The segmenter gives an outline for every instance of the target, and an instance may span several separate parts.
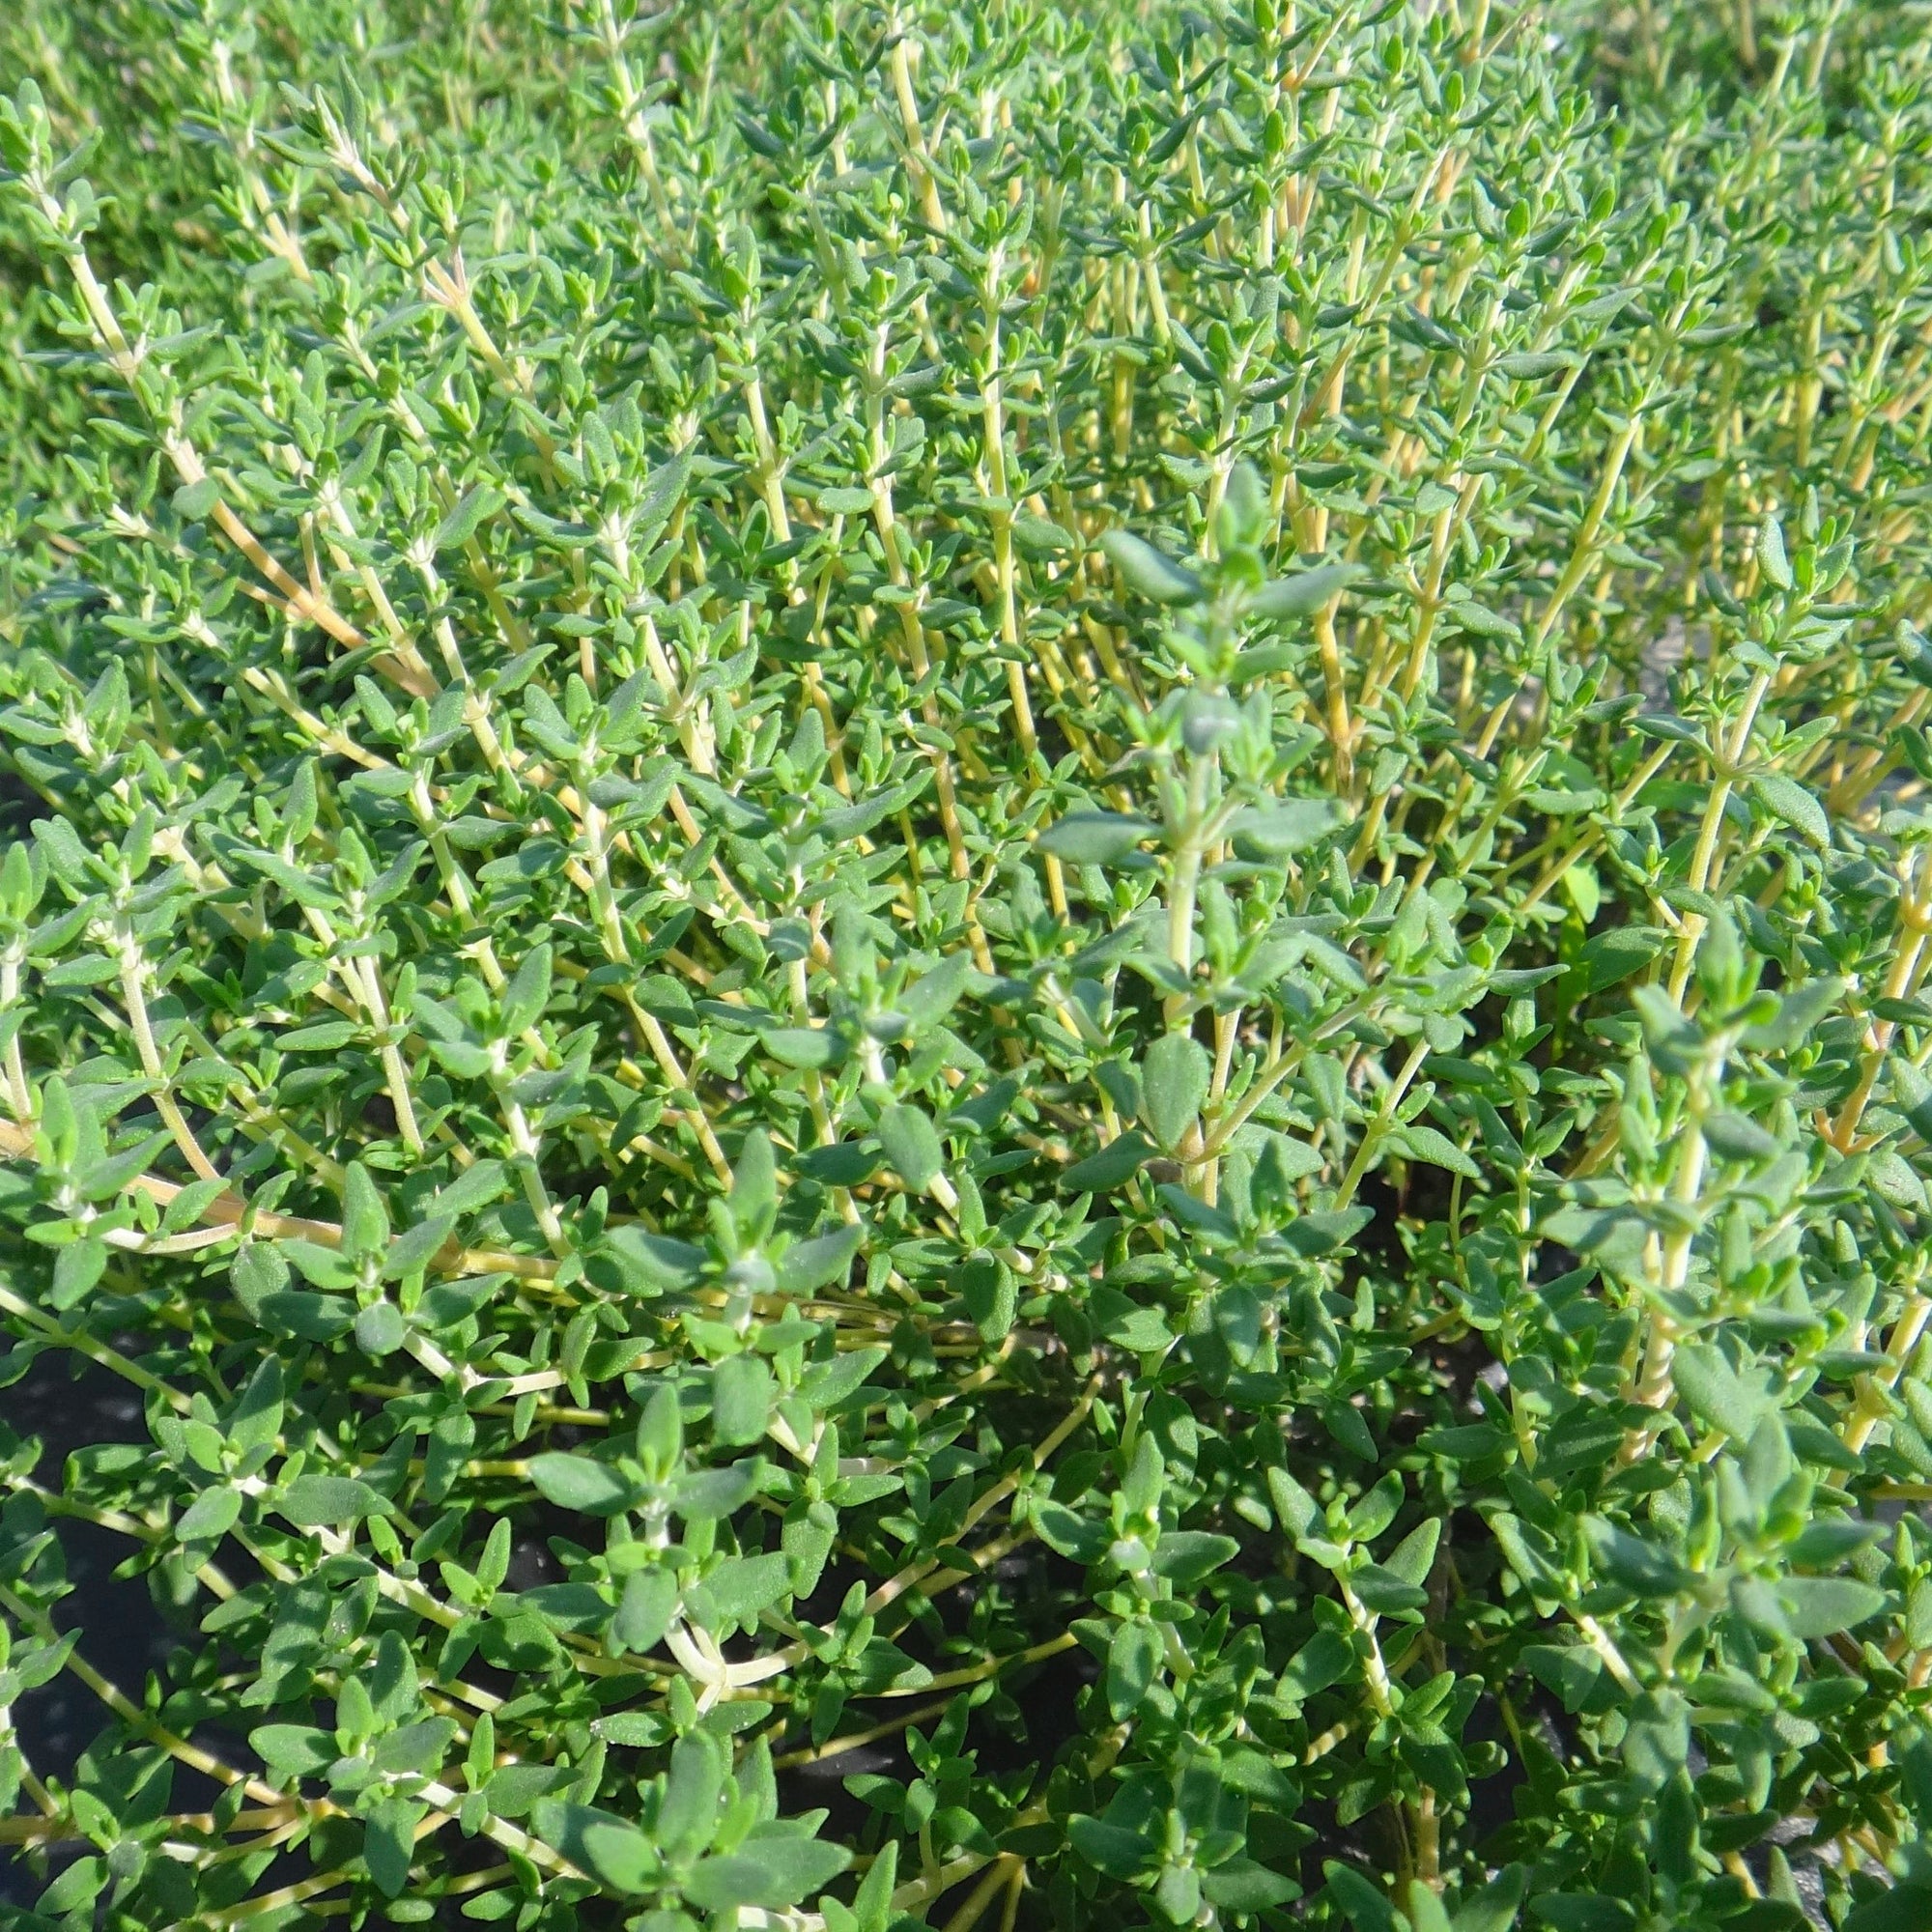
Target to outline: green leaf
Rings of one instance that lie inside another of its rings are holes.
[[[819,1412],[837,1411],[887,1359],[890,1351],[882,1347],[841,1350],[831,1361],[809,1364],[799,1386],[800,1396]]]
[[[640,1654],[654,1648],[665,1636],[677,1605],[677,1578],[669,1571],[652,1569],[634,1571],[625,1580],[611,1627],[612,1634],[625,1650]]]
[[[624,1224],[607,1231],[601,1250],[621,1285],[633,1293],[652,1296],[673,1293],[696,1282],[707,1260],[703,1250],[690,1243],[654,1234],[635,1224]]]
[[[332,1734],[314,1727],[289,1723],[278,1723],[256,1727],[248,1733],[249,1745],[278,1779],[321,1773],[340,1754]]]
[[[470,540],[483,523],[500,509],[502,502],[500,496],[487,485],[478,485],[466,492],[452,510],[439,524],[432,540],[432,549],[440,554],[462,546]]]
[[[1293,1656],[1281,1676],[1282,1695],[1304,1700],[1332,1685],[1350,1679],[1357,1673],[1358,1662],[1350,1640],[1333,1630],[1321,1630]]]
[[[1248,608],[1254,615],[1273,620],[1310,615],[1338,597],[1348,584],[1365,574],[1361,565],[1345,563],[1319,566],[1264,584],[1251,599]]]
[[[288,1520],[301,1527],[332,1527],[392,1513],[390,1503],[369,1484],[357,1478],[306,1474],[296,1477],[273,1506]]]
[[[1526,1892],[1528,1878],[1527,1868],[1520,1864],[1510,1864],[1494,1875],[1488,1883],[1463,1900],[1452,1919],[1453,1932],[1510,1932]]]
[[[1632,1778],[1647,1792],[1656,1793],[1685,1767],[1690,1745],[1688,1705],[1675,1690],[1648,1691],[1635,1698],[1622,1743],[1622,1755]]]
[[[754,1443],[763,1436],[769,1420],[774,1390],[770,1369],[759,1356],[747,1354],[732,1356],[718,1364],[712,1375],[713,1437],[723,1445],[737,1446]]]
[[[1145,840],[1156,835],[1159,828],[1144,818],[1102,810],[1082,810],[1065,815],[1038,834],[1037,848],[1069,864],[1108,866],[1119,862]]]
[[[1021,513],[1012,519],[1011,528],[1014,544],[1025,554],[1033,556],[1047,555],[1079,549],[1079,541],[1059,523],[1029,513]]]
[[[567,1768],[542,1765],[510,1765],[497,1770],[488,1777],[483,1786],[489,1813],[497,1818],[520,1819],[528,1815],[538,1801],[557,1791],[571,1781],[571,1774]]]
[[[655,1834],[659,1852],[677,1864],[708,1848],[718,1824],[718,1808],[726,1768],[724,1751],[718,1739],[701,1730],[681,1737],[672,1748],[668,1773],[655,1823]]]
[[[1249,808],[1236,813],[1228,826],[1231,838],[1268,856],[1289,856],[1304,850],[1344,821],[1346,814],[1339,802],[1328,799],[1289,799]]]
[[[243,1452],[272,1444],[278,1435],[285,1413],[286,1385],[280,1360],[271,1354],[256,1369],[239,1400],[227,1427],[228,1440],[237,1450]]]
[[[1418,1880],[1411,1880],[1406,1897],[1406,1911],[1412,1932],[1453,1932],[1451,1920],[1439,1898],[1429,1886]]]
[[[1163,1655],[1162,1640],[1155,1625],[1135,1621],[1122,1624],[1116,1631],[1109,1645],[1106,1668],[1106,1689],[1110,1715],[1118,1723],[1138,1709],[1158,1674]]]
[[[1072,1846],[1087,1862],[1108,1876],[1123,1880],[1135,1878],[1151,1860],[1154,1848],[1137,1833],[1098,1818],[1077,1814],[1068,1819],[1067,1835]]]
[[[1534,380],[1563,372],[1576,365],[1578,357],[1567,352],[1518,352],[1497,356],[1494,366],[1501,374],[1516,380]]]
[[[925,1193],[942,1173],[945,1158],[938,1133],[930,1118],[921,1108],[896,1103],[882,1110],[876,1131],[888,1162],[909,1188]]]
[[[1833,1635],[1878,1615],[1889,1600],[1887,1591],[1850,1577],[1790,1577],[1780,1580],[1776,1588],[1789,1634],[1801,1641]]]
[[[175,1523],[176,1538],[183,1543],[217,1539],[227,1533],[240,1519],[242,1498],[237,1491],[227,1486],[204,1491]]]
[[[1308,1535],[1321,1513],[1315,1499],[1287,1468],[1277,1463],[1267,1467],[1266,1482],[1276,1514],[1293,1535],[1299,1537]]]
[[[611,1607],[593,1584],[583,1582],[543,1585],[519,1593],[515,1600],[520,1610],[533,1611],[554,1629],[582,1633],[601,1632],[611,1618]]]
[[[458,1728],[453,1719],[439,1716],[407,1724],[387,1734],[378,1745],[375,1759],[379,1769],[388,1773],[413,1772],[429,1776],[440,1768],[444,1754]]]
[[[830,487],[817,491],[815,500],[819,508],[830,514],[842,515],[865,515],[870,512],[873,502],[872,493],[868,490],[852,487]]]
[[[980,977],[967,952],[955,952],[942,959],[939,964],[911,982],[897,998],[896,1007],[910,1024],[914,1037],[946,1019],[964,993]]]
[[[516,1038],[536,1022],[549,1003],[553,973],[553,950],[547,945],[537,945],[526,953],[498,1000],[501,1028],[505,1037]]]
[[[1234,1538],[1208,1532],[1175,1530],[1162,1532],[1155,1546],[1151,1567],[1155,1575],[1168,1578],[1178,1590],[1192,1590],[1215,1570],[1233,1561],[1239,1551],[1239,1545]]]
[[[407,1325],[396,1304],[384,1300],[363,1308],[356,1316],[355,1329],[357,1346],[367,1354],[378,1357],[392,1354],[403,1346],[407,1335]]]
[[[995,1257],[981,1255],[961,1265],[956,1277],[966,1308],[982,1340],[990,1343],[1002,1340],[1012,1327],[1017,1308],[1017,1283],[1011,1269]]]
[[[1157,1038],[1148,1050],[1142,1076],[1142,1116],[1155,1141],[1164,1151],[1174,1151],[1196,1122],[1200,1107],[1208,1094],[1211,1066],[1206,1050],[1188,1035],[1170,1032]]]
[[[854,1257],[867,1237],[863,1224],[850,1223],[794,1244],[781,1257],[776,1266],[778,1288],[787,1293],[804,1294],[843,1279]]]
[[[1385,1560],[1383,1567],[1391,1574],[1408,1585],[1419,1588],[1425,1584],[1433,1567],[1442,1527],[1441,1519],[1431,1518],[1419,1524],[1403,1539]]]
[[[655,1847],[646,1833],[615,1814],[585,1804],[546,1798],[531,1807],[531,1824],[536,1835],[592,1879],[619,1893],[634,1895],[650,1889],[660,1879],[662,1868]]]
[[[1546,1893],[1531,1901],[1531,1912],[1540,1923],[1553,1927],[1555,1932],[1627,1932],[1638,1923],[1634,1910],[1624,1899],[1600,1892]]]
[[[191,484],[184,485],[173,493],[171,500],[175,512],[186,522],[202,522],[213,511],[221,497],[220,484],[213,476],[205,476]]]
[[[730,1557],[705,1576],[700,1586],[706,1625],[716,1631],[734,1623],[748,1628],[754,1624],[758,1614],[789,1592],[789,1570],[786,1558],[780,1552],[765,1552],[754,1555]],[[687,1604],[696,1608],[695,1592],[687,1595]]]
[[[1734,1113],[1720,1111],[1708,1116],[1703,1124],[1704,1135],[1711,1148],[1723,1159],[1759,1164],[1776,1157],[1781,1151],[1780,1144],[1773,1134],[1742,1116]]]
[[[1751,792],[1770,814],[1800,832],[1810,843],[1822,850],[1831,844],[1831,824],[1825,810],[1812,793],[1797,781],[1779,773],[1762,773],[1749,780]]]
[[[278,1242],[278,1253],[314,1286],[333,1292],[344,1292],[355,1289],[362,1273],[354,1260],[332,1248],[298,1238]],[[365,1232],[373,1232],[373,1227],[365,1225]]]
[[[595,1517],[609,1517],[632,1506],[640,1497],[638,1486],[611,1465],[588,1457],[549,1451],[529,1460],[528,1476],[542,1496],[560,1507]]]
[[[1720,1350],[1711,1344],[1680,1343],[1672,1358],[1671,1371],[1676,1389],[1694,1415],[1742,1442],[1749,1439],[1768,1404],[1762,1391],[1740,1377]]]
[[[357,1314],[354,1302],[343,1296],[289,1291],[264,1295],[251,1313],[264,1329],[315,1343],[328,1343],[352,1327]]]
[[[346,1168],[343,1197],[342,1247],[345,1257],[380,1256],[386,1248],[391,1231],[385,1205],[366,1167],[360,1162],[353,1162]],[[291,1259],[301,1265],[297,1253],[306,1253],[306,1244],[291,1244]],[[318,1286],[333,1286],[331,1281],[317,1281]]]
[[[1693,1589],[1699,1578],[1661,1546],[1594,1518],[1587,1522],[1598,1567],[1608,1579],[1641,1598],[1667,1597]]]
[[[715,1520],[730,1515],[747,1501],[758,1486],[759,1464],[753,1460],[724,1467],[694,1472],[679,1479],[673,1489],[672,1507],[681,1516],[692,1521]]]
[[[97,1239],[69,1240],[57,1253],[48,1300],[54,1308],[64,1311],[77,1307],[101,1279],[109,1258],[106,1243]]]
[[[1237,1856],[1200,1873],[1202,1893],[1222,1915],[1254,1916],[1300,1896],[1300,1887],[1289,1878],[1249,1858]]]
[[[764,1032],[760,1037],[760,1044],[765,1052],[784,1065],[804,1070],[825,1070],[840,1065],[846,1057],[846,1045],[841,1036],[829,1029],[778,1028]]]
[[[1565,980],[1580,980],[1582,992],[1594,994],[1617,983],[1647,966],[1662,948],[1663,935],[1655,928],[1624,926],[1597,935],[1585,943],[1577,965]]]
[[[1388,1144],[1408,1158],[1475,1179],[1481,1179],[1481,1169],[1471,1156],[1436,1129],[1418,1122],[1411,1122],[1392,1131]]]
[[[1112,1535],[1107,1526],[1052,1501],[1035,1501],[1032,1512],[1033,1523],[1042,1542],[1062,1555],[1082,1563],[1092,1564],[1105,1554],[1112,1542]]]
[[[735,1854],[703,1860],[683,1887],[686,1898],[705,1911],[722,1912],[745,1905],[779,1911],[798,1904],[834,1880],[851,1862],[851,1854],[843,1848],[810,1837],[759,1835]]]
[[[1118,576],[1127,587],[1158,604],[1186,605],[1200,602],[1207,592],[1201,579],[1192,571],[1173,561],[1141,539],[1123,530],[1109,530],[1100,541]]]
[[[1932,1884],[1903,1882],[1889,1888],[1856,1905],[1843,1921],[1841,1932],[1920,1932],[1932,1919]],[[1809,1923],[1802,1919],[1796,1923]]]
[[[827,811],[816,823],[815,830],[822,837],[837,843],[843,843],[871,831],[887,817],[904,810],[922,794],[929,781],[929,773],[921,773],[912,780],[851,805]]]
[[[501,1160],[487,1158],[477,1160],[435,1195],[432,1209],[438,1218],[462,1218],[496,1201],[510,1184],[509,1171]]]
[[[1096,1194],[1110,1192],[1125,1183],[1155,1151],[1153,1146],[1135,1129],[1121,1134],[1100,1150],[1065,1169],[1057,1179],[1061,1191],[1071,1193],[1089,1192]]]
[[[1427,1593],[1380,1566],[1371,1563],[1354,1572],[1350,1580],[1354,1593],[1366,1608],[1382,1615],[1396,1615],[1424,1608],[1428,1601]]]
[[[1932,1143],[1932,1082],[1910,1062],[1901,1057],[1892,1060],[1887,1069],[1894,1103],[1922,1140]]]
[[[1458,628],[1473,636],[1512,643],[1521,643],[1522,636],[1520,626],[1513,620],[1472,600],[1455,601],[1444,608],[1443,615]]]
[[[1217,532],[1218,541],[1225,550],[1259,544],[1265,528],[1268,512],[1267,486],[1253,463],[1243,458],[1232,467],[1226,479]]]
[[[1393,1909],[1381,1891],[1366,1878],[1346,1864],[1331,1860],[1324,1861],[1321,1867],[1328,1892],[1356,1932],[1397,1932]]]

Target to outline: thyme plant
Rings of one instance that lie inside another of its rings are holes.
[[[1762,1932],[1932,1923],[1932,1346],[1929,503],[1932,44],[1923,5],[1255,0],[1187,7],[838,0],[678,9],[355,0],[24,0],[0,24],[0,759],[7,775],[0,915],[0,1833],[13,1923],[75,1929],[501,1922],[520,1932],[1289,1925],[1391,1932]],[[171,1634],[157,1657],[125,1641],[128,1579]]]

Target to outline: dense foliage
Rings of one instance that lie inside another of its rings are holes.
[[[0,21],[0,1832],[17,1923],[126,1929],[380,1921],[821,1932],[1306,1922],[1365,1932],[1918,1927],[1932,1921],[1932,1538],[1910,1506],[1932,1497],[1932,879],[1929,869],[1932,71],[1926,8],[1848,0],[1544,9],[1485,0],[720,5],[630,19],[609,0],[27,0]],[[103,1540],[176,1634],[158,1664],[117,1679],[108,1585],[75,1565]],[[86,1748],[43,1749],[50,1698],[89,1700]]]

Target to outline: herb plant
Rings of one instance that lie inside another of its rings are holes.
[[[8,838],[0,872],[0,1833],[20,1925],[289,1929],[326,1921],[829,1932],[1304,1924],[1367,1932],[1918,1927],[1932,1921],[1932,1339],[1928,489],[1932,43],[1924,6],[1263,0],[1142,8],[1019,0],[627,10],[370,0],[24,0],[0,26],[0,742]],[[97,1561],[102,1544],[174,1634],[158,1662],[120,1676]],[[57,1695],[92,1711],[71,1749],[47,1743]]]

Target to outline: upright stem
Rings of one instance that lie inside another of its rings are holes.
[[[895,11],[889,29],[894,37],[890,59],[890,71],[908,153],[908,166],[920,194],[923,218],[933,230],[944,234],[947,224],[928,156],[912,82],[910,54],[905,26]]]
[[[23,1123],[31,1120],[32,1104],[17,1030],[7,1040],[4,1055],[4,1074],[8,1105],[15,1122]],[[12,1009],[19,996],[20,971],[24,956],[25,939],[11,943],[4,956],[0,956],[0,1016]]]
[[[1721,1078],[1724,1047],[1720,1041],[1712,1043],[1709,1058],[1692,1072],[1685,1126],[1669,1198],[1684,1212],[1663,1244],[1659,1276],[1660,1290],[1673,1295],[1685,1288],[1696,1228],[1692,1210],[1701,1191],[1709,1151],[1702,1126]],[[1665,1307],[1652,1308],[1650,1332],[1640,1372],[1627,1391],[1629,1399],[1650,1409],[1662,1412],[1672,1394],[1671,1370],[1679,1329],[1675,1319]],[[1658,1425],[1642,1421],[1629,1431],[1619,1453],[1619,1465],[1628,1465],[1640,1455]]]
[[[1168,956],[1181,975],[1191,980],[1194,962],[1194,919],[1201,865],[1205,847],[1203,836],[1219,758],[1212,751],[1189,754],[1187,776],[1187,812],[1170,873],[1168,899]],[[1185,1025],[1190,1004],[1188,993],[1177,991],[1165,1001],[1165,1016],[1170,1032]]]
[[[218,1173],[201,1148],[168,1089],[167,1078],[147,1013],[143,980],[147,969],[145,960],[130,931],[124,929],[120,937],[121,984],[138,1055],[152,1088],[156,1109],[193,1172],[202,1179],[218,1179]]]
[[[1376,1117],[1365,1129],[1361,1142],[1332,1204],[1334,1210],[1349,1205],[1388,1129],[1396,1111],[1430,1049],[1426,1038],[1418,1038],[1387,1091]]]
[[[1689,877],[1690,888],[1700,893],[1708,892],[1724,817],[1736,774],[1744,761],[1758,710],[1771,686],[1771,673],[1760,671],[1754,678],[1728,744],[1721,744],[1719,775],[1706,803]],[[1708,923],[1700,914],[1689,914],[1673,966],[1670,983],[1671,998],[1680,1004],[1693,967],[1697,949]]]
[[[1006,670],[1014,726],[1029,774],[1037,752],[1037,735],[1023,662],[1016,603],[1012,529],[1013,505],[1008,498],[1009,482],[1005,447],[1004,400],[1000,317],[1002,248],[997,244],[989,253],[985,288],[985,348],[981,381],[984,457],[998,590],[1002,642],[1007,652]]]

